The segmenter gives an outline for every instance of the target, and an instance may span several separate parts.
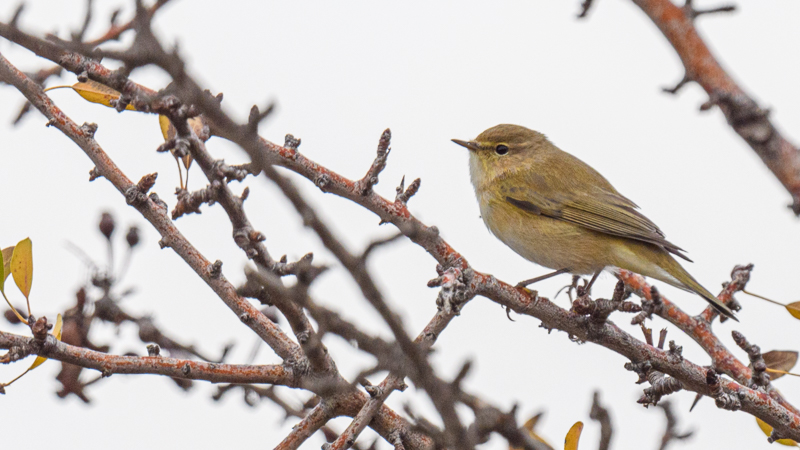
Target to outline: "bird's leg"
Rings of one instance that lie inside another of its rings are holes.
[[[561,274],[570,272],[570,268],[563,268],[553,272],[537,277],[525,280],[517,283],[516,287],[525,287],[532,284]]]
[[[178,166],[179,171],[180,183],[180,189],[185,189],[181,167],[180,163],[180,159],[176,157],[176,162]],[[188,177],[188,172],[187,174],[187,179]]]
[[[595,272],[588,284],[584,287],[584,291],[588,296],[591,292],[591,288],[593,284],[596,280],[602,271],[603,270],[597,270],[599,271]]]
[[[578,286],[578,283],[581,278],[579,275],[572,275],[572,282],[569,284],[564,286],[555,294],[554,298],[556,298],[563,290],[567,289],[567,294],[571,302],[573,301],[572,292],[576,290]]]

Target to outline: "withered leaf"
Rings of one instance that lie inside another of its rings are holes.
[[[775,350],[761,354],[767,366],[766,368],[788,372],[795,366],[798,360],[798,351],[783,351]],[[771,372],[770,374],[772,381],[785,375],[782,373]]]

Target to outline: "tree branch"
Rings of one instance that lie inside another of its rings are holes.
[[[761,108],[756,101],[744,92],[720,65],[696,30],[693,20],[696,15],[674,4],[669,0],[632,0],[655,24],[674,48],[683,63],[687,78],[696,82],[708,93],[709,101],[703,109],[716,105],[723,111],[729,125],[739,134],[756,153],[784,186],[793,198],[790,206],[796,215],[800,215],[800,150],[783,137],[769,118],[769,111]],[[729,11],[723,8],[718,11]]]
[[[291,369],[281,365],[243,365],[211,363],[157,356],[140,357],[136,356],[117,356],[67,344],[57,340],[49,334],[43,343],[33,338],[0,331],[0,348],[9,349],[8,362],[19,360],[29,355],[37,355],[87,368],[98,370],[106,377],[115,374],[154,374],[183,379],[203,380],[218,383],[266,383],[298,388],[297,381]]]
[[[245,299],[237,295],[235,288],[222,276],[212,277],[209,269],[212,265],[180,232],[166,215],[166,205],[153,193],[147,198],[108,156],[93,137],[94,132],[91,127],[79,126],[74,122],[55,105],[36,83],[29,79],[0,54],[0,79],[15,86],[48,120],[51,125],[57,128],[79,146],[94,163],[99,173],[113,184],[116,189],[126,197],[126,201],[137,209],[161,234],[161,245],[170,247],[199,275],[237,316],[247,318],[246,324],[285,360],[297,356],[299,349],[276,325]]]
[[[275,448],[275,450],[296,450],[312,435],[329,421],[333,417],[327,404],[324,400],[319,403],[298,423],[294,426],[290,434],[280,443]]]
[[[681,358],[674,345],[668,352],[633,338],[608,320],[605,311],[597,317],[563,309],[525,289],[515,288],[489,275],[474,271],[463,257],[440,237],[436,228],[426,226],[411,214],[406,203],[419,184],[414,183],[392,202],[357,183],[311,161],[298,152],[296,144],[280,146],[258,136],[253,126],[235,124],[222,110],[217,101],[203,91],[183,70],[183,62],[174,55],[168,55],[155,42],[148,28],[138,28],[137,42],[154,52],[105,52],[98,53],[120,59],[129,67],[153,62],[163,68],[176,80],[176,94],[187,108],[197,108],[211,121],[213,132],[240,145],[252,158],[257,168],[278,184],[302,216],[349,271],[369,300],[389,325],[404,354],[412,361],[422,382],[416,383],[426,389],[442,415],[454,445],[469,446],[457,417],[450,416],[454,403],[450,389],[431,371],[421,346],[411,342],[396,315],[385,303],[359,258],[347,252],[308,206],[290,182],[275,171],[271,164],[279,164],[309,179],[321,189],[351,200],[378,215],[382,222],[393,223],[404,234],[431,254],[439,264],[439,277],[432,286],[442,286],[439,296],[443,316],[456,314],[459,305],[480,294],[516,312],[541,319],[546,328],[564,330],[574,340],[594,342],[626,357],[650,373],[657,371],[677,381],[679,387],[713,397],[720,408],[741,409],[764,420],[782,436],[800,439],[800,414],[780,397],[749,388],[749,384],[720,378],[713,369],[707,369]],[[230,295],[218,268],[201,257],[199,262],[192,258],[198,254],[176,231],[154,193],[148,198],[125,177],[92,139],[93,126],[79,127],[69,120],[34,86],[26,85],[26,79],[4,59],[0,59],[0,78],[11,81],[57,127],[79,145],[97,165],[97,172],[111,181],[126,197],[163,235],[162,241],[176,250],[234,311],[244,310],[240,297]],[[20,33],[12,26],[0,24],[0,34],[57,62],[67,69],[117,89],[139,109],[149,111],[155,97],[153,92],[128,80],[122,72],[111,72],[95,60]],[[433,442],[430,438],[412,430],[410,424],[384,404],[369,425],[392,443],[413,448],[429,448]],[[329,417],[341,414],[357,417],[367,401],[366,395],[353,389],[344,393],[338,391],[327,398],[333,411]],[[283,356],[295,356],[298,346],[271,328],[250,326]],[[690,317],[663,299],[655,313]],[[705,332],[699,321],[705,321],[708,334],[710,319],[702,315],[696,320],[696,332]],[[736,360],[727,369],[744,373]],[[734,108],[717,97],[723,111]],[[686,70],[693,80],[698,80],[697,73]],[[253,318],[243,313],[240,317],[246,322]],[[306,440],[298,431],[297,442]],[[723,346],[712,351],[728,352]]]

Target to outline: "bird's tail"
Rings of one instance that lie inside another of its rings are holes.
[[[720,300],[701,285],[672,257],[665,253],[659,265],[670,276],[659,276],[656,274],[649,274],[654,278],[658,279],[681,289],[690,291],[696,293],[708,302],[721,314],[738,322],[738,320],[733,312]]]

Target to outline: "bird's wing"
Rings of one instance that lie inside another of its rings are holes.
[[[686,260],[692,261],[682,253],[682,249],[666,240],[662,231],[651,221],[636,210],[637,206],[631,201],[614,190],[610,185],[589,188],[589,193],[577,194],[561,188],[556,196],[549,198],[531,189],[515,189],[506,195],[505,200],[514,206],[527,212],[573,223],[595,231],[654,244]]]

